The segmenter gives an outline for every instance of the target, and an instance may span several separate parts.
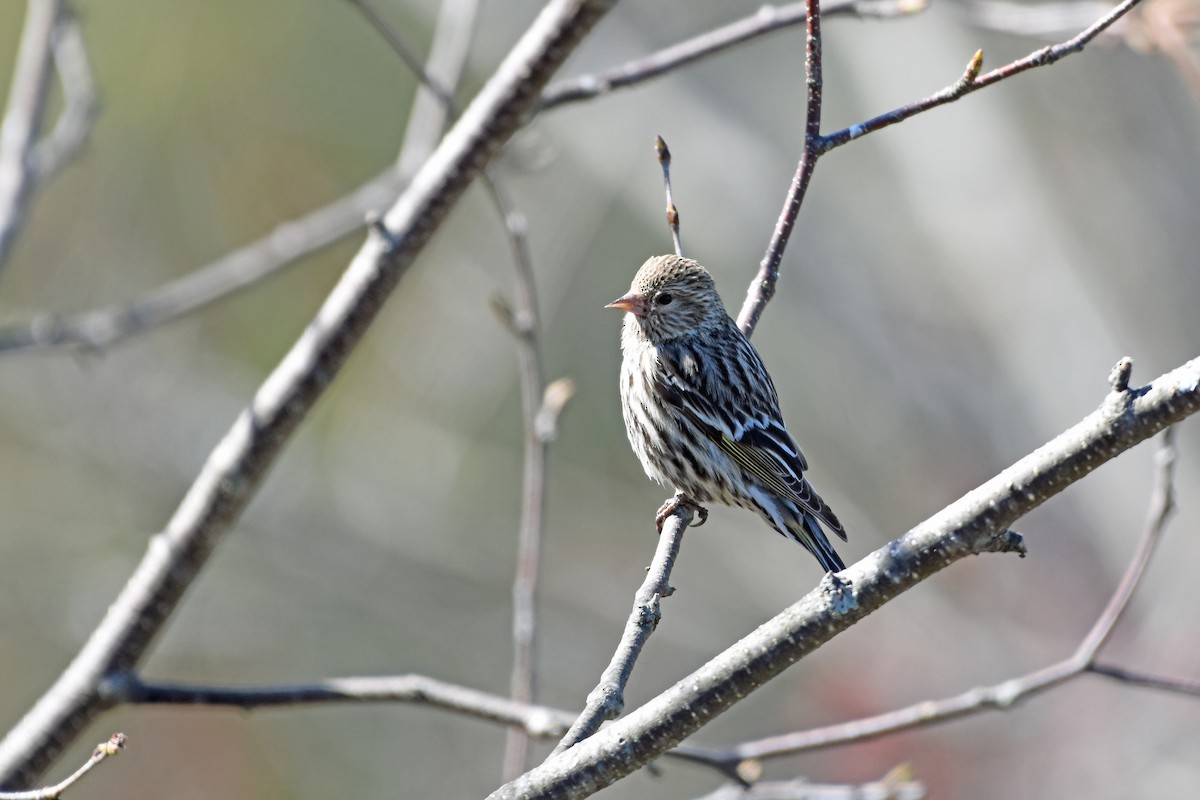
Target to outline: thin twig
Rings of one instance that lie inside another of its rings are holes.
[[[542,740],[562,738],[577,716],[575,712],[522,702],[499,695],[417,674],[331,678],[300,684],[252,686],[225,686],[146,681],[133,672],[119,672],[107,676],[98,688],[106,705],[167,705],[201,707],[227,707],[245,711],[314,705],[381,703],[406,703],[440,709],[471,718],[522,729],[530,736]],[[710,768],[727,777],[737,777],[720,759],[711,757],[706,749],[684,744],[666,755]]]
[[[588,696],[584,709],[569,731],[555,749],[554,754],[563,752],[595,733],[602,723],[619,715],[624,708],[624,689],[641,650],[660,619],[660,601],[675,591],[669,584],[669,577],[685,531],[692,520],[693,512],[689,506],[681,504],[674,514],[668,518],[663,526],[654,556],[643,583],[635,595],[633,609],[627,621],[619,644],[608,666],[603,672],[599,683]]]
[[[3,120],[0,124],[0,266],[5,263],[25,219],[28,203],[36,183],[33,152],[43,123],[47,97],[53,71],[53,36],[56,22],[62,10],[62,0],[28,0],[18,53]]]
[[[1200,357],[1137,389],[1109,394],[1099,408],[1070,429],[905,534],[838,574],[827,576],[816,589],[656,697],[595,734],[492,793],[490,800],[524,797],[580,798],[591,794],[647,764],[805,656],[875,610],[957,560],[992,549],[991,540],[1023,516],[1114,457],[1200,409]]]
[[[676,255],[682,258],[684,254],[680,234],[680,220],[677,208],[673,200],[670,177],[671,153],[665,141],[661,136],[657,136],[655,146],[657,156],[662,170],[666,203],[666,216],[669,229],[671,233]]]
[[[384,39],[391,50],[399,56],[406,66],[418,79],[423,87],[434,93],[440,102],[447,108],[454,108],[453,92],[433,75],[426,71],[425,65],[420,60],[395,32],[369,0],[348,0],[369,23],[380,37]]]
[[[563,104],[592,99],[617,89],[633,86],[726,50],[746,41],[802,23],[805,19],[806,3],[798,2],[781,6],[765,5],[752,15],[603,72],[556,81],[547,88],[538,105],[538,112],[551,109]],[[824,11],[826,16],[889,17],[912,15],[926,8],[926,0],[832,0]]]
[[[107,704],[187,705],[230,706],[245,710],[305,705],[360,703],[404,703],[430,706],[479,719],[520,728],[539,738],[560,737],[567,729],[574,717],[565,711],[521,702],[426,676],[413,674],[373,677],[343,677],[289,685],[228,687],[144,681],[132,673],[121,673],[105,678],[101,691]]]
[[[521,390],[524,439],[522,498],[517,551],[517,562],[512,589],[513,607],[512,635],[513,641],[513,660],[510,678],[510,693],[514,701],[531,703],[536,694],[537,595],[544,524],[547,441],[538,432],[538,416],[542,408],[545,385],[540,346],[540,319],[524,216],[514,209],[498,183],[493,179],[485,183],[493,202],[501,210],[512,249],[516,275],[516,308],[507,315],[508,325],[517,342],[518,372]],[[528,755],[529,739],[524,730],[509,728],[502,768],[506,780],[524,771]]]
[[[535,696],[537,622],[536,601],[544,523],[547,439],[541,436],[538,423],[543,411],[543,396],[546,390],[540,351],[540,326],[526,218],[515,206],[492,169],[485,169],[482,176],[486,192],[499,213],[515,264],[517,306],[515,311],[501,306],[501,316],[517,340],[525,438],[521,520],[519,525],[517,566],[513,587],[513,666],[510,682],[512,699],[521,703],[532,703]],[[436,76],[420,67],[401,37],[367,0],[351,0],[417,77],[441,107],[443,116],[459,115],[451,93],[436,82]],[[523,727],[513,726],[507,732],[503,771],[506,780],[524,772],[530,738]],[[468,9],[473,21],[477,8]]]
[[[152,538],[147,553],[86,644],[55,683],[0,743],[0,785],[30,782],[104,707],[97,687],[106,674],[131,668],[138,663],[216,546],[254,496],[265,475],[308,412],[330,384],[413,261],[473,179],[525,117],[541,88],[596,22],[610,9],[613,0],[550,0],[401,196],[379,224],[390,234],[370,236],[299,340],[264,382],[213,452],[164,530]]]
[[[710,750],[708,755],[731,765],[746,761],[780,757],[855,742],[860,742],[918,727],[923,727],[991,710],[1007,710],[1034,694],[1050,689],[1092,670],[1096,654],[1125,610],[1164,531],[1174,506],[1174,472],[1175,456],[1173,427],[1164,432],[1156,458],[1155,480],[1146,521],[1133,555],[1118,586],[1094,624],[1072,655],[1056,663],[988,687],[979,687],[949,698],[921,702],[886,713],[839,724],[740,743],[724,751]]]
[[[1200,681],[1152,675],[1104,663],[1091,663],[1086,669],[1090,673],[1110,678],[1122,683],[1197,697],[1200,697]]]
[[[451,102],[447,102],[447,97],[436,93],[430,84],[422,83],[413,102],[409,115],[401,151],[397,161],[397,171],[408,180],[432,152],[452,116],[454,105],[452,99],[466,67],[478,12],[479,0],[442,0],[424,73],[443,87]]]
[[[0,800],[56,800],[63,795],[65,791],[77,782],[101,762],[112,756],[118,755],[127,743],[127,737],[124,733],[116,732],[108,740],[97,745],[88,760],[81,767],[60,783],[34,790],[6,792],[0,791]]]
[[[820,14],[817,0],[808,0],[811,6],[806,53],[807,101],[808,113],[804,147],[784,204],[758,271],[750,286],[738,318],[739,327],[748,335],[753,331],[767,303],[774,294],[779,274],[779,266],[819,157],[830,150],[923,112],[954,101],[972,92],[1037,67],[1052,64],[1073,53],[1081,51],[1092,40],[1137,5],[1142,0],[1126,0],[1076,36],[1053,46],[1043,48],[986,74],[980,75],[983,55],[980,50],[969,61],[962,77],[939,92],[866,121],[827,135],[821,135],[819,129],[821,97],[819,21],[815,28],[813,22]]]
[[[823,152],[926,111],[957,100],[970,93],[1038,67],[1051,65],[1065,57],[1081,51],[1094,39],[1141,2],[1141,0],[1125,0],[1076,36],[1054,45],[1041,48],[1022,58],[981,75],[978,66],[972,66],[977,58],[982,64],[982,53],[977,53],[968,64],[964,77],[933,95],[823,137]]]
[[[774,295],[783,253],[789,239],[821,151],[819,144],[822,107],[822,67],[819,0],[806,0],[806,39],[805,62],[806,90],[806,120],[803,150],[782,210],[778,218],[757,275],[751,283],[747,297],[737,319],[738,326],[747,337],[751,336],[766,305]]]

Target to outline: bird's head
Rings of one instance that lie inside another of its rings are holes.
[[[652,342],[664,341],[695,333],[708,327],[722,324],[727,317],[711,276],[705,268],[693,260],[673,255],[651,257],[640,267],[633,280],[629,292],[605,306],[628,312]]]

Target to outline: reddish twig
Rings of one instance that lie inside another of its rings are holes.
[[[962,77],[944,89],[925,98],[828,135],[820,134],[821,95],[820,8],[817,0],[809,0],[806,54],[807,119],[803,150],[790,187],[758,272],[751,284],[738,318],[739,327],[748,335],[752,333],[766,305],[774,294],[779,274],[779,267],[818,159],[830,150],[923,112],[954,101],[970,93],[1034,68],[1052,64],[1073,53],[1081,51],[1088,43],[1137,5],[1142,0],[1126,0],[1076,36],[1058,44],[1040,49],[1023,58],[981,75],[983,53],[979,50],[969,61]]]

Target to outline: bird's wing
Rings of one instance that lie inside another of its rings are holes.
[[[681,343],[660,349],[661,376],[660,391],[669,404],[675,407],[765,488],[819,516],[823,505],[803,476],[808,465],[801,451],[784,426],[773,385],[759,356],[743,337],[725,339],[721,347],[701,349]]]

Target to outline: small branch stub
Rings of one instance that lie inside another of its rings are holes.
[[[1129,382],[1132,372],[1133,362],[1131,357],[1124,357],[1114,366],[1109,376],[1109,382],[1113,391],[1119,393],[1123,393],[1129,390]]]

